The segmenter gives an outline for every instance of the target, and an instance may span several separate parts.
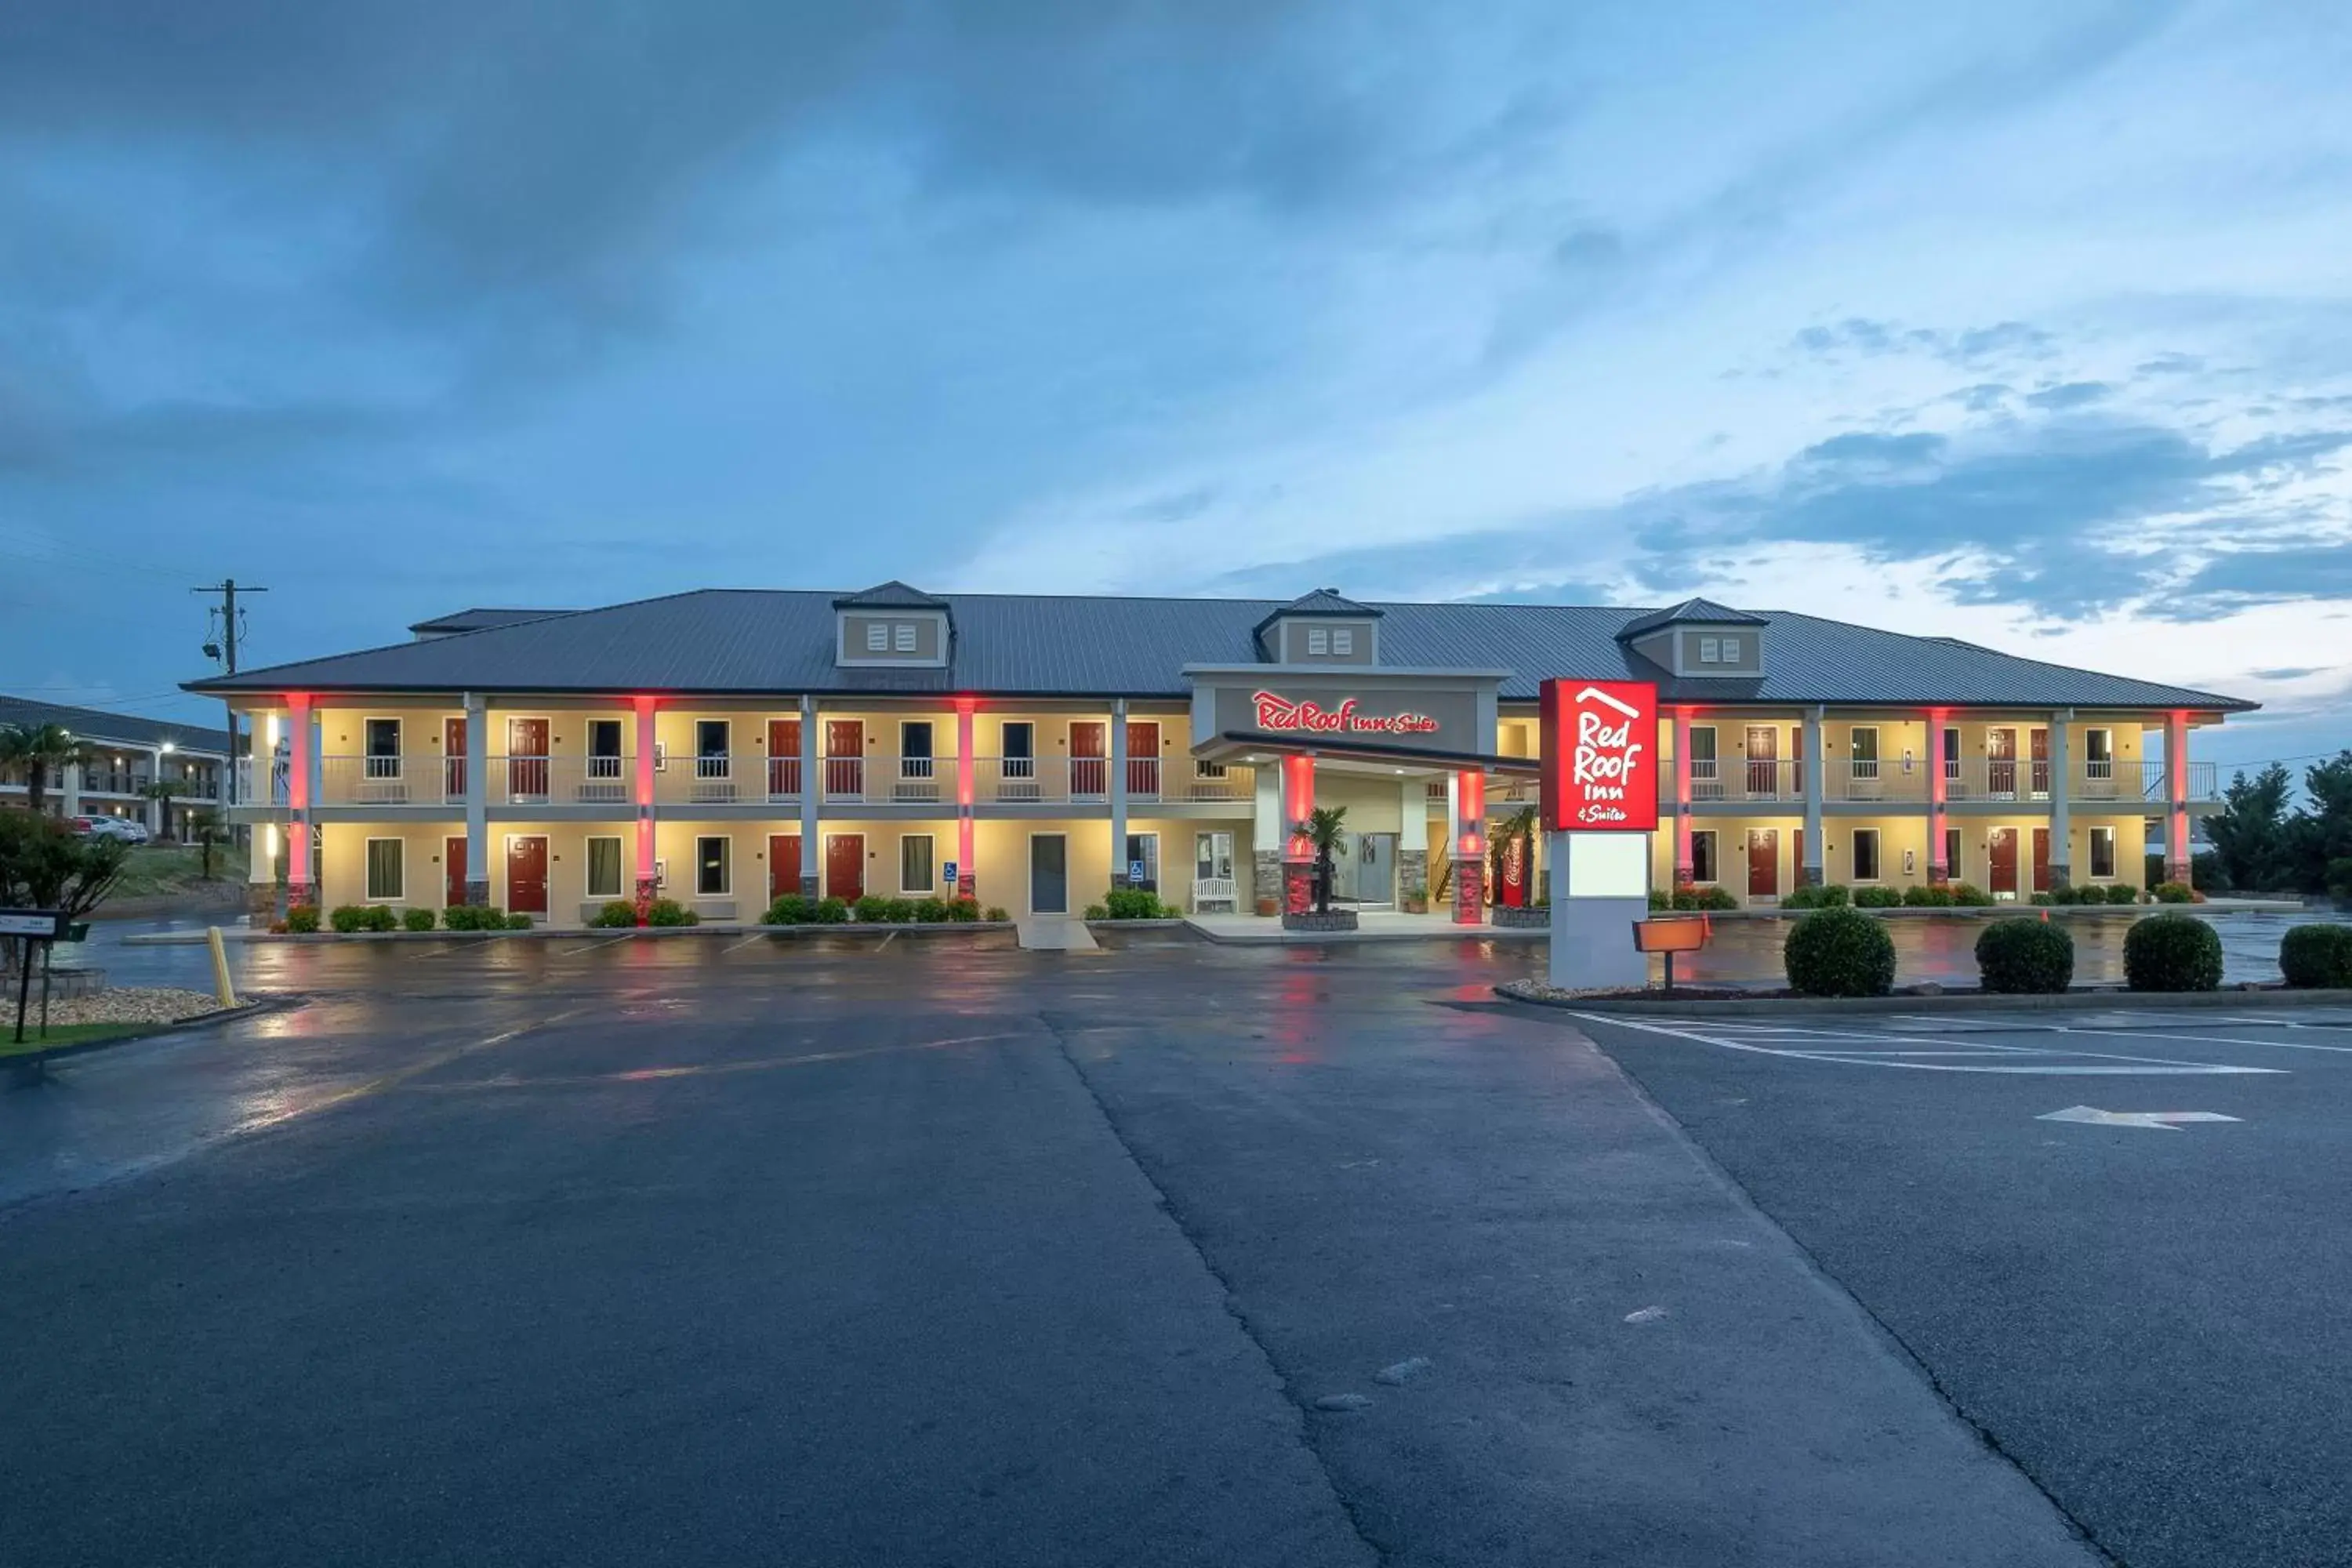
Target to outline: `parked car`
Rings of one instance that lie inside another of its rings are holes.
[[[144,845],[150,841],[151,835],[144,824],[135,819],[108,816],[75,817],[72,829],[77,835],[115,837],[134,845]]]

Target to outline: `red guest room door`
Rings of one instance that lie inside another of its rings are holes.
[[[771,901],[787,894],[798,895],[801,890],[801,835],[796,834],[771,835],[769,840],[769,889]]]
[[[865,844],[863,834],[846,833],[828,836],[825,840],[825,895],[853,900],[864,896]]]
[[[548,840],[544,836],[517,835],[508,840],[508,910],[513,912],[544,916],[548,911]]]
[[[1996,894],[2016,895],[2018,889],[2018,847],[2016,828],[2000,827],[1990,830],[1989,840],[1990,860],[1990,890]]]
[[[1748,837],[1748,890],[1750,897],[1778,897],[1778,829],[1749,830]]]

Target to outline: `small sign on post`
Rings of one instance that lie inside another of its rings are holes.
[[[44,960],[49,944],[65,936],[68,919],[63,910],[12,909],[0,910],[0,936],[17,938],[24,943],[19,963],[20,978],[14,1042],[23,1044],[33,964],[32,942],[42,942]]]
[[[960,883],[959,874],[960,867],[958,862],[950,860],[943,863],[942,872],[943,881],[951,889],[958,887]]]
[[[1704,914],[1654,917],[1633,922],[1635,950],[1644,954],[1655,952],[1664,955],[1664,990],[1669,995],[1673,991],[1675,954],[1679,952],[1697,952],[1704,948],[1711,933],[1710,922]]]

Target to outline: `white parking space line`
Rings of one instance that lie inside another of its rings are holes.
[[[2352,1032],[2352,1022],[2337,1022],[2253,1016],[2227,1016],[2218,1021],[2234,1024],[2289,1029],[2326,1029],[2342,1032]]]
[[[1961,1053],[1889,1051],[1858,1052],[1830,1046],[1811,1048],[1785,1041],[1771,1045],[1727,1037],[1696,1027],[1672,1026],[1687,1021],[1644,1022],[1614,1016],[1570,1013],[1580,1021],[1693,1041],[1727,1049],[1770,1057],[1923,1071],[2037,1076],[2231,1076],[2280,1073],[2285,1069],[2192,1061],[2066,1047],[2048,1048],[1979,1044],[1976,1049],[1997,1059],[1979,1064],[1960,1061],[1916,1059],[1922,1056],[1944,1057]],[[1823,1031],[1837,1037],[1907,1047],[1916,1043],[1906,1037]],[[2068,1058],[2031,1062],[2021,1058]]]
[[[722,955],[735,952],[756,943],[772,940],[766,931],[753,933],[722,950]]]
[[[590,942],[584,946],[572,949],[554,955],[554,961],[562,962],[606,948],[618,943],[635,940],[634,932]]]
[[[2207,1035],[2190,1035],[2146,1030],[2127,1030],[2089,1027],[2071,1028],[2062,1031],[2067,1033],[2117,1035],[2200,1043],[2219,1043],[2345,1054],[2352,1054],[2352,1045],[2338,1045],[2284,1039],[2263,1039]]]

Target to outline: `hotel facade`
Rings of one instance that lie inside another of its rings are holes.
[[[2190,817],[2218,804],[2213,765],[2191,761],[2192,735],[2253,703],[1797,614],[1744,612],[1697,599],[1664,610],[1540,605],[1359,604],[1326,589],[1284,602],[928,594],[894,581],[860,593],[709,590],[584,611],[475,610],[414,626],[414,641],[188,684],[251,716],[257,760],[244,762],[231,816],[257,828],[257,908],[283,872],[291,901],[436,909],[470,901],[578,926],[612,900],[672,897],[710,921],[754,921],[776,895],[971,897],[1019,916],[1074,913],[1131,884],[1192,911],[1270,912],[1297,894],[1307,849],[1291,828],[1315,805],[1347,807],[1334,896],[1361,907],[1416,906],[1477,921],[1491,834],[1538,797],[1539,683],[1549,677],[1656,683],[1661,826],[1652,843],[1652,884],[1723,887],[1745,905],[1769,905],[1798,885],[1969,882],[2006,900],[2076,883],[2138,882],[2153,849],[2185,880]]]

